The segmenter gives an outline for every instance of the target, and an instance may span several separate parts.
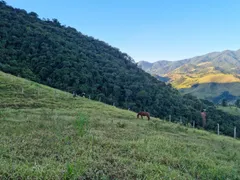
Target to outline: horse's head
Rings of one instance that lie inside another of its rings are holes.
[[[138,112],[137,117],[138,119],[140,114]]]

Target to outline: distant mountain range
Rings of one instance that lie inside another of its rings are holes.
[[[240,97],[240,50],[234,51],[227,50],[220,52],[215,52],[209,53],[205,55],[177,61],[171,61],[163,60],[152,63],[146,61],[142,61],[138,62],[138,66],[147,72],[153,75],[158,79],[165,82],[171,83],[175,87],[179,89],[183,94],[189,93],[197,96],[201,98],[209,100],[215,103],[219,103],[225,98],[230,102],[234,101]]]

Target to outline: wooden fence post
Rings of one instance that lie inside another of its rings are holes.
[[[219,136],[219,124],[217,124],[217,133]]]
[[[234,128],[234,138],[236,138],[236,125]]]

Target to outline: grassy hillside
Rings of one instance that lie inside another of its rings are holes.
[[[221,103],[222,101],[222,99],[227,99],[229,102],[234,101],[238,98],[240,97],[240,91],[239,93],[240,83],[238,82],[236,83],[211,83],[195,84],[190,88],[186,88],[180,89],[180,93],[181,92],[184,94],[190,93],[193,95],[203,99],[207,99],[215,103]]]
[[[240,84],[240,78],[237,76],[232,74],[228,74],[218,73],[214,72],[216,73],[198,74],[183,74],[185,73],[179,74],[174,74],[174,73],[168,76],[172,79],[172,84],[175,88],[179,89],[182,94],[186,94],[189,93],[202,99],[206,99],[215,103],[220,103],[223,98],[228,100],[229,101],[233,101],[240,97],[240,90],[239,92]],[[229,96],[224,96],[224,92],[228,92]]]
[[[233,115],[240,116],[240,108],[233,106],[228,106],[226,107],[222,106],[218,106],[218,110],[219,109],[225,112],[229,113]]]
[[[0,72],[0,152],[0,179],[78,179],[193,179],[240,179],[240,141],[229,137],[220,136],[204,131],[195,129],[153,118],[149,122],[145,119],[137,119],[134,112],[119,109],[96,101],[92,101],[81,97],[73,98],[70,94]]]
[[[240,85],[240,78],[232,74],[215,73],[211,74],[193,74],[189,75],[183,74],[175,74],[169,75],[173,80],[174,78],[173,84],[177,89],[190,88],[194,85],[196,84],[200,84],[213,83],[224,84],[229,83],[227,84],[231,85],[231,83],[239,83]],[[236,91],[237,90],[233,88],[228,89],[234,91]],[[240,96],[240,93],[235,92],[238,93],[236,94]],[[219,89],[222,90],[222,88]]]

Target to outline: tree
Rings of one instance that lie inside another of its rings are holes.
[[[227,105],[227,101],[228,100],[224,99],[222,101],[222,106],[226,107]]]
[[[237,99],[235,103],[236,107],[240,108],[240,99]]]
[[[59,26],[61,25],[59,21],[55,18],[52,19],[53,23],[54,23]]]
[[[34,12],[30,12],[29,15],[33,17],[38,18],[38,14]]]
[[[0,3],[1,6],[1,3],[6,6],[7,3],[3,0],[1,0]]]

